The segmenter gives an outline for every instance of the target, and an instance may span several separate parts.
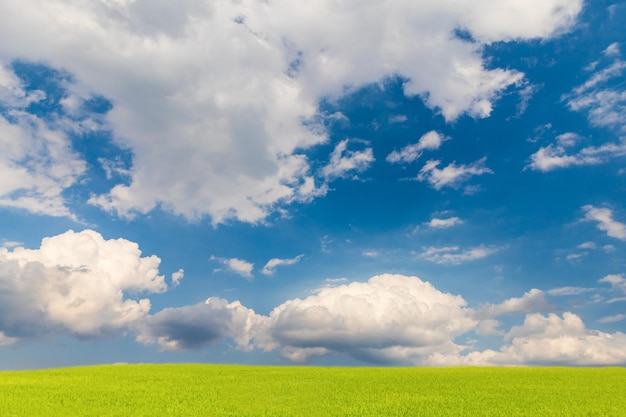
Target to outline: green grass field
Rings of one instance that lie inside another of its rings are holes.
[[[0,416],[43,416],[299,416],[603,416],[626,416],[626,368],[583,369],[567,368],[346,368],[230,366],[214,365],[111,365],[34,371],[0,372]]]

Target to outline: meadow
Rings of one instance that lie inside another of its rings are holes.
[[[23,416],[326,416],[569,416],[626,416],[626,368],[343,368],[204,365],[107,365],[44,370],[0,372],[0,417]]]

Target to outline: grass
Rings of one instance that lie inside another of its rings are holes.
[[[111,365],[34,371],[0,372],[0,417],[25,416],[325,416],[557,416],[626,416],[626,369],[622,368],[328,368],[306,367],[264,367],[209,365]]]

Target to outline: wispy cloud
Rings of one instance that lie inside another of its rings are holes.
[[[622,131],[626,131],[626,90],[623,83],[614,81],[622,79],[626,70],[626,61],[622,60],[618,44],[613,42],[605,51],[605,56],[613,58],[613,62],[608,66],[593,73],[587,81],[573,90],[570,94],[564,96],[568,106],[575,111],[587,111],[588,118],[591,123],[598,126],[617,128]]]
[[[297,263],[302,259],[304,255],[302,254],[292,258],[288,259],[274,258],[270,259],[264,266],[260,272],[266,275],[273,275],[276,268],[280,266],[284,266],[293,265]]]
[[[611,323],[621,321],[626,319],[626,314],[619,314],[615,315],[604,317],[598,320],[598,322],[603,323]]]
[[[457,246],[437,247],[426,247],[419,257],[426,260],[440,264],[459,264],[465,262],[484,258],[498,252],[501,248],[499,247],[482,245],[477,247],[466,249],[464,250]]]
[[[614,158],[626,155],[626,143],[607,143],[597,147],[591,146],[572,152],[568,152],[567,148],[573,144],[558,144],[551,144],[545,147],[541,147],[538,151],[531,155],[531,160],[527,168],[539,171],[546,172],[561,168],[565,168],[573,166],[595,165],[605,163]]]
[[[607,233],[608,236],[616,238],[620,240],[626,240],[626,224],[620,222],[613,219],[613,213],[611,209],[605,208],[598,208],[591,205],[584,205],[582,208],[585,213],[585,219],[598,222],[597,228]]]
[[[576,287],[570,286],[562,287],[556,288],[546,291],[547,294],[554,296],[564,296],[579,295],[590,292],[596,290],[593,288]]]
[[[418,159],[422,154],[423,150],[435,150],[439,148],[444,140],[448,139],[436,131],[429,131],[419,139],[418,143],[409,145],[399,150],[395,150],[387,156],[386,160],[391,163],[410,163]]]
[[[419,172],[417,178],[418,181],[426,181],[434,188],[438,190],[444,187],[458,188],[459,185],[473,176],[477,176],[485,174],[491,174],[494,172],[485,166],[486,159],[485,157],[471,164],[459,165],[453,162],[442,169],[437,168],[441,162],[440,160],[428,160]]]

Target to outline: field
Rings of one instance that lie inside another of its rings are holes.
[[[111,365],[34,371],[0,372],[0,416],[242,416],[560,416],[626,416],[626,369],[622,368],[331,368],[303,367],[263,367],[208,365]]]

